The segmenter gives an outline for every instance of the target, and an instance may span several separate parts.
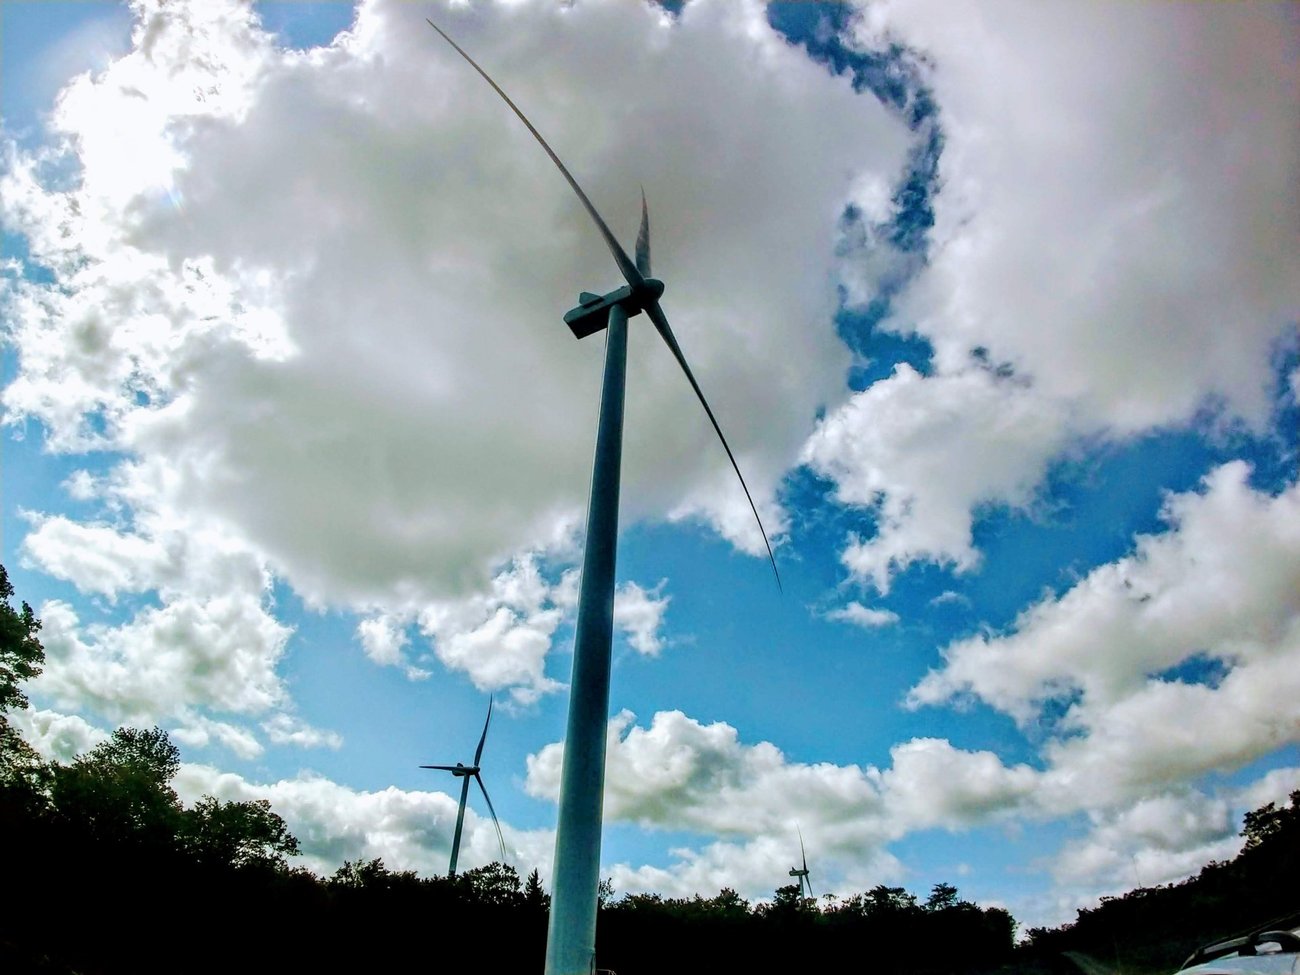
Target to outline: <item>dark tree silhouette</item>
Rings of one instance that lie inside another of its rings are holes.
[[[184,813],[181,828],[182,847],[198,862],[210,866],[277,868],[287,867],[286,857],[299,854],[298,842],[289,832],[284,820],[272,810],[268,800],[259,800],[224,803],[210,796],[205,796]]]
[[[550,896],[545,891],[542,885],[538,869],[534,868],[526,880],[523,892],[524,904],[532,911],[536,913],[544,913],[549,910],[550,902]]]
[[[387,887],[392,876],[385,866],[381,857],[368,860],[346,861],[336,870],[328,882],[333,886],[350,889],[374,889]]]
[[[28,701],[20,686],[22,682],[39,674],[44,660],[43,648],[36,635],[42,625],[25,601],[21,603],[21,610],[16,610],[8,603],[15,593],[4,566],[0,564],[0,712],[27,706]]]
[[[54,767],[50,796],[60,818],[91,842],[178,849],[183,806],[170,784],[180,765],[179,751],[161,728],[145,729],[119,728],[106,740],[68,765]]]
[[[925,905],[925,909],[929,911],[939,911],[955,907],[958,903],[957,888],[951,885],[942,882],[934,885]]]
[[[518,874],[512,866],[498,862],[493,862],[486,865],[461,873],[458,878],[468,889],[472,898],[481,905],[496,907],[517,907],[523,904],[523,895]]]
[[[36,635],[42,626],[28,604],[22,601],[20,610],[16,610],[9,604],[14,592],[4,566],[0,564],[0,824],[16,811],[40,804],[45,767],[36,753],[9,721],[4,712],[27,706],[28,701],[21,687],[22,682],[38,675],[44,660],[43,648]]]
[[[1244,851],[1251,851],[1276,843],[1281,839],[1289,835],[1294,843],[1300,828],[1300,789],[1289,794],[1290,805],[1279,808],[1271,802],[1256,810],[1245,814],[1242,834],[1245,838]]]

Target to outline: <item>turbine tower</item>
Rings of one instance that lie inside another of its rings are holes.
[[[809,869],[807,864],[801,832],[798,830],[800,844],[802,868],[790,868],[789,876],[798,878],[801,897],[814,898],[809,877]]]
[[[586,537],[577,620],[553,870],[554,879],[544,975],[587,975],[594,967],[596,921],[617,544],[628,319],[644,312],[678,363],[723,446],[758,523],[779,589],[781,581],[765,530],[737,462],[659,304],[665,285],[651,276],[648,208],[643,191],[641,221],[633,260],[621,246],[576,180],[529,120],[497,83],[431,19],[429,23],[488,83],[527,128],[563,176],[595,224],[626,284],[603,295],[581,292],[578,305],[563,316],[577,339],[606,330],[605,364],[586,527]]]
[[[504,842],[497,817],[481,777],[480,762],[492,713],[493,702],[490,697],[487,718],[471,766],[466,766],[459,762],[454,765],[423,765],[419,768],[449,771],[456,777],[462,779],[461,793],[451,850],[448,877],[455,877],[464,818],[470,780],[476,781],[485,799],[497,833],[504,863],[506,856]]]

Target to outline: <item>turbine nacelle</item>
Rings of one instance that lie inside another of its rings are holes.
[[[654,278],[643,278],[639,283],[626,285],[604,295],[582,292],[579,296],[579,305],[564,314],[564,319],[578,340],[607,328],[611,308],[621,306],[630,319],[658,301],[665,289],[663,282]]]

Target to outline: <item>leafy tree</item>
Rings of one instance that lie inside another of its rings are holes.
[[[1293,841],[1300,840],[1300,789],[1291,793],[1289,807],[1278,808],[1271,802],[1260,808],[1245,814],[1242,834],[1245,838],[1244,851],[1252,851],[1273,843],[1285,834],[1290,833]]]
[[[335,871],[329,881],[331,886],[355,889],[377,888],[386,886],[391,875],[384,864],[382,858],[375,858],[371,860],[344,861],[343,865]]]
[[[99,841],[124,841],[174,846],[182,818],[182,805],[169,783],[180,767],[179,751],[162,729],[117,728],[110,738],[67,766],[56,766],[52,775],[51,798],[60,816]]]
[[[867,913],[885,915],[909,912],[917,908],[916,897],[903,888],[879,885],[866,893],[864,900],[864,906]]]
[[[609,906],[614,899],[616,892],[613,883],[612,878],[604,878],[599,881],[597,891],[598,909],[604,909]]]
[[[750,906],[748,901],[738,895],[734,889],[724,887],[715,897],[701,902],[704,911],[707,915],[719,918],[736,918],[747,917],[750,913]]]
[[[21,603],[21,611],[16,610],[8,603],[14,592],[4,566],[0,564],[0,712],[27,706],[28,702],[20,687],[21,682],[36,676],[42,671],[40,666],[44,661],[44,650],[36,635],[42,625],[26,602]]]
[[[955,886],[941,882],[934,885],[931,892],[924,906],[927,911],[939,911],[955,907],[958,903],[958,892]]]
[[[779,887],[775,890],[772,901],[761,910],[764,915],[782,915],[794,913],[802,906],[803,901],[801,888],[796,883]]]
[[[474,899],[480,904],[502,906],[516,906],[522,902],[521,884],[517,873],[512,866],[498,862],[493,862],[481,867],[460,874],[463,883],[467,885]]]
[[[283,868],[287,865],[286,857],[300,853],[297,840],[289,832],[284,820],[272,810],[267,800],[224,802],[205,795],[194,807],[183,814],[182,839],[185,848],[197,861],[206,865]]]

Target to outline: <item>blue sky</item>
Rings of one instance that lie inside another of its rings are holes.
[[[1297,489],[1297,73],[1287,8],[743,4],[693,0],[679,10],[591,0],[518,4],[191,4],[5,3],[0,9],[4,166],[3,563],[44,620],[48,661],[21,726],[47,754],[67,758],[121,723],[160,724],[183,746],[182,793],[271,798],[322,872],[361,856],[428,873],[445,871],[455,806],[451,785],[416,766],[470,759],[490,694],[499,702],[483,764],[513,864],[549,875],[576,580],[600,366],[600,338],[574,343],[560,319],[579,291],[614,287],[600,239],[528,133],[425,24],[433,15],[513,94],[629,245],[645,186],[668,316],[737,454],[775,541],[785,594],[776,592],[744,499],[686,384],[656,341],[632,329],[604,870],[619,890],[766,896],[786,879],[803,832],[818,893],[947,883],[1030,924],[1056,923],[1102,894],[1179,879],[1235,852],[1241,813],[1300,786],[1300,494]],[[494,859],[495,835],[472,798],[462,865]]]

